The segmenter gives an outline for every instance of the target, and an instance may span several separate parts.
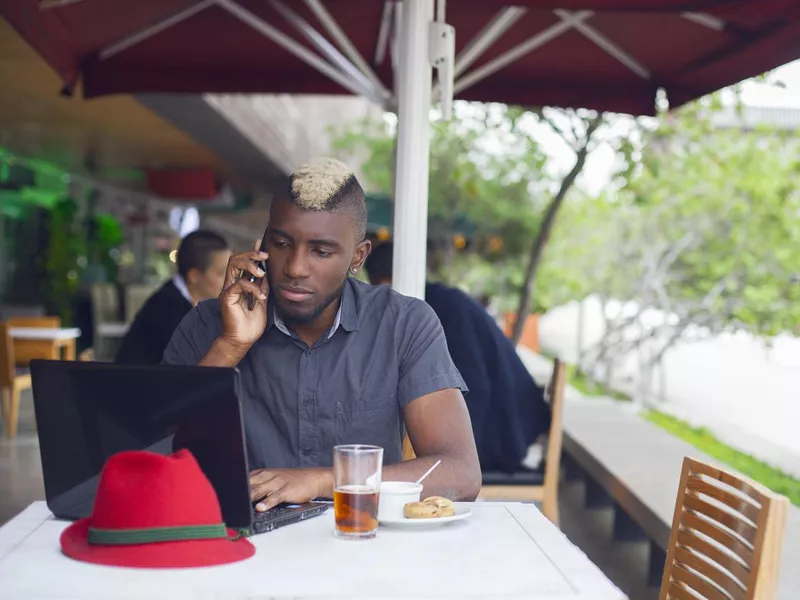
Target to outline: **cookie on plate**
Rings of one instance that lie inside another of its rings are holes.
[[[450,500],[446,498],[437,496],[431,496],[422,501],[409,503],[404,506],[404,517],[412,519],[437,518],[455,516],[455,504]]]

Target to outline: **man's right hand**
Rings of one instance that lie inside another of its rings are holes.
[[[256,263],[265,261],[268,257],[267,253],[260,251],[261,240],[256,240],[253,250],[232,256],[228,262],[224,286],[219,298],[223,327],[222,338],[230,346],[241,350],[243,355],[258,340],[265,330],[267,319],[266,307],[269,288],[265,274]],[[255,301],[254,310],[249,310],[248,303],[250,294]],[[256,278],[255,283],[246,279],[248,273]]]

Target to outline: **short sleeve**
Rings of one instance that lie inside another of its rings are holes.
[[[442,326],[437,316],[431,307],[423,301],[416,300],[400,316],[398,323],[398,355],[399,369],[398,402],[403,407],[418,398],[443,389],[455,388],[465,393],[469,390],[451,358]]]
[[[175,330],[163,354],[162,363],[170,365],[182,365],[193,366],[198,364],[211,348],[214,341],[221,332],[221,320],[217,306],[212,307],[209,303],[216,303],[216,300],[209,300],[200,304],[188,312]]]

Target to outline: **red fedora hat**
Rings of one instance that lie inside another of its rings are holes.
[[[192,454],[185,449],[167,456],[145,451],[125,451],[110,457],[103,467],[91,517],[74,522],[62,533],[60,541],[63,552],[74,559],[98,564],[150,568],[170,568],[218,565],[243,560],[255,554],[255,548],[248,540],[224,525],[216,493]]]

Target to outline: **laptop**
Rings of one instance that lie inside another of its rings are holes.
[[[328,508],[329,503],[313,502],[297,505],[281,505],[265,512],[256,511],[250,499],[249,473],[240,399],[240,375],[238,369],[179,366],[136,366],[97,362],[32,360],[30,367],[47,506],[56,518],[74,520],[90,516],[102,468],[109,457],[121,451],[145,450],[166,454],[185,448],[192,452],[217,494],[225,523],[228,527],[256,534],[320,515]]]

